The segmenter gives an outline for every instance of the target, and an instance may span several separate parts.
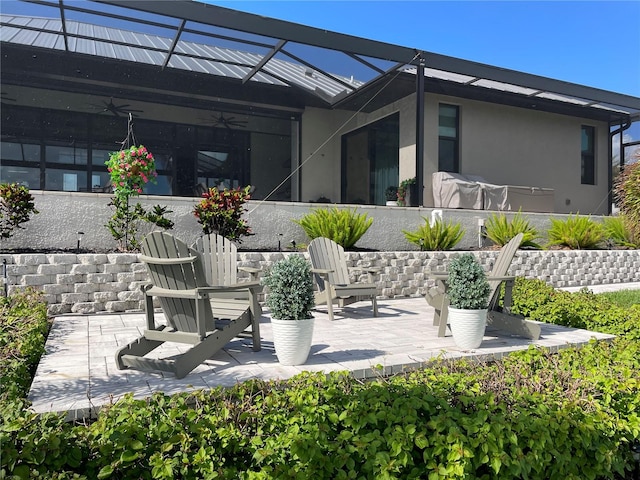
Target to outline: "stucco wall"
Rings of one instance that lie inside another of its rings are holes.
[[[555,213],[583,213],[606,214],[608,210],[608,141],[606,124],[567,116],[489,103],[435,95],[427,95],[425,101],[425,205],[432,205],[431,174],[437,169],[438,147],[438,107],[441,102],[460,106],[460,168],[462,173],[482,175],[489,183],[553,188],[555,192]],[[581,185],[581,129],[582,125],[594,126],[596,131],[596,185]]]
[[[0,241],[0,251],[15,248],[52,249],[74,249],[77,245],[77,232],[82,230],[81,249],[114,251],[118,245],[105,226],[114,210],[109,205],[111,198],[109,194],[32,191],[36,207],[40,212],[25,224],[26,229],[17,231],[14,237]],[[249,201],[245,215],[254,235],[244,238],[241,247],[247,250],[276,250],[279,242],[284,249],[293,240],[300,245],[310,241],[300,226],[293,222],[315,208],[331,206],[308,203]],[[357,212],[366,214],[373,219],[373,224],[357,244],[359,248],[383,251],[418,250],[404,238],[403,230],[415,230],[431,217],[433,208],[339,205],[340,208],[357,208]],[[192,212],[198,198],[142,196],[137,199],[147,207],[158,204],[165,206],[172,212],[167,216],[176,223],[172,233],[191,244],[203,233]],[[489,217],[493,212],[474,210],[445,210],[442,215],[445,221],[459,222],[466,233],[458,247],[464,249],[478,246],[478,221]],[[566,215],[554,214],[526,213],[526,217],[543,237],[550,224],[550,218],[566,218]],[[142,227],[140,234],[148,233],[149,229]],[[514,213],[506,213],[507,218],[511,218]]]
[[[605,123],[562,115],[428,93],[425,97],[424,206],[433,206],[431,176],[438,169],[438,109],[441,102],[460,106],[460,167],[462,173],[483,175],[489,183],[553,188],[555,192],[555,212],[606,214],[608,210],[608,129]],[[400,111],[400,130],[399,177],[403,179],[415,176],[415,95],[411,95],[371,114],[359,114],[347,123],[352,113],[309,109],[304,113],[303,160],[320,145],[327,142],[303,170],[303,183],[312,182],[304,187],[303,200],[313,200],[323,194],[333,201],[340,200],[341,136],[396,111]],[[596,133],[596,185],[581,185],[581,129],[582,125],[594,126]]]

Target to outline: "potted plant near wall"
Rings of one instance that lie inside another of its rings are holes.
[[[397,204],[398,196],[397,198],[398,187],[392,185],[392,186],[387,187],[386,191],[385,189],[386,206],[396,206]]]
[[[315,305],[310,263],[303,256],[292,254],[277,262],[268,270],[263,280],[263,284],[268,288],[266,304],[270,311],[275,350],[279,361],[282,365],[300,365],[305,363],[309,354],[313,335],[314,319],[311,312]]]
[[[400,184],[397,190],[397,204],[401,206],[417,206],[417,181],[416,176],[412,178],[406,179],[400,182]]]
[[[448,271],[447,288],[450,303],[448,314],[450,326],[454,341],[458,347],[465,349],[475,349],[481,345],[485,331],[490,290],[491,290],[484,271],[475,256],[470,253],[465,253],[451,260]]]

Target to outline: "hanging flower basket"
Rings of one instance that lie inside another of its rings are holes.
[[[125,197],[136,196],[142,193],[144,185],[150,181],[155,183],[157,175],[154,156],[142,145],[121,150],[110,154],[110,158],[106,163],[114,191],[116,195]]]

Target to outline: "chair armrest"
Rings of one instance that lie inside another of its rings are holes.
[[[238,269],[238,270],[253,274],[259,273],[262,270],[259,268],[243,266],[239,266]]]
[[[448,279],[449,275],[447,272],[427,272],[426,275],[430,278],[434,280],[439,280],[443,281]]]
[[[312,268],[311,271],[313,273],[317,273],[322,275],[327,274],[328,274],[334,271],[333,269],[324,269]]]
[[[144,255],[140,255],[140,260],[145,263],[161,265],[178,265],[190,263],[194,263],[198,257],[195,256],[183,257],[166,258],[150,257]]]
[[[351,270],[355,271],[371,273],[378,273],[381,271],[381,267],[351,267]]]
[[[514,276],[488,276],[485,278],[489,281],[506,281],[506,282],[510,281],[514,281],[516,277]]]

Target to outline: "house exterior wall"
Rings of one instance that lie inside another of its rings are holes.
[[[489,183],[509,185],[534,186],[555,189],[555,213],[577,213],[606,214],[608,210],[608,128],[606,123],[579,118],[489,103],[435,95],[427,95],[425,102],[425,206],[432,206],[431,174],[437,170],[438,146],[438,107],[440,103],[458,105],[460,109],[460,173],[482,175]],[[581,185],[581,129],[582,125],[594,126],[596,133],[596,185]]]
[[[552,188],[555,193],[555,213],[608,214],[608,128],[606,123],[574,117],[446,96],[427,94],[425,100],[424,207],[433,207],[432,186],[432,174],[438,170],[438,109],[441,102],[460,106],[460,173],[481,175],[490,183],[498,184]],[[359,113],[347,122],[353,114],[349,112],[308,109],[303,116],[304,125],[302,139],[303,161],[320,145],[334,135],[303,169],[303,201],[310,201],[324,195],[336,203],[340,201],[341,155],[341,136],[395,112],[400,112],[399,165],[400,180],[415,176],[415,95],[411,95],[370,114]],[[596,133],[596,185],[581,185],[581,125],[594,126]]]

